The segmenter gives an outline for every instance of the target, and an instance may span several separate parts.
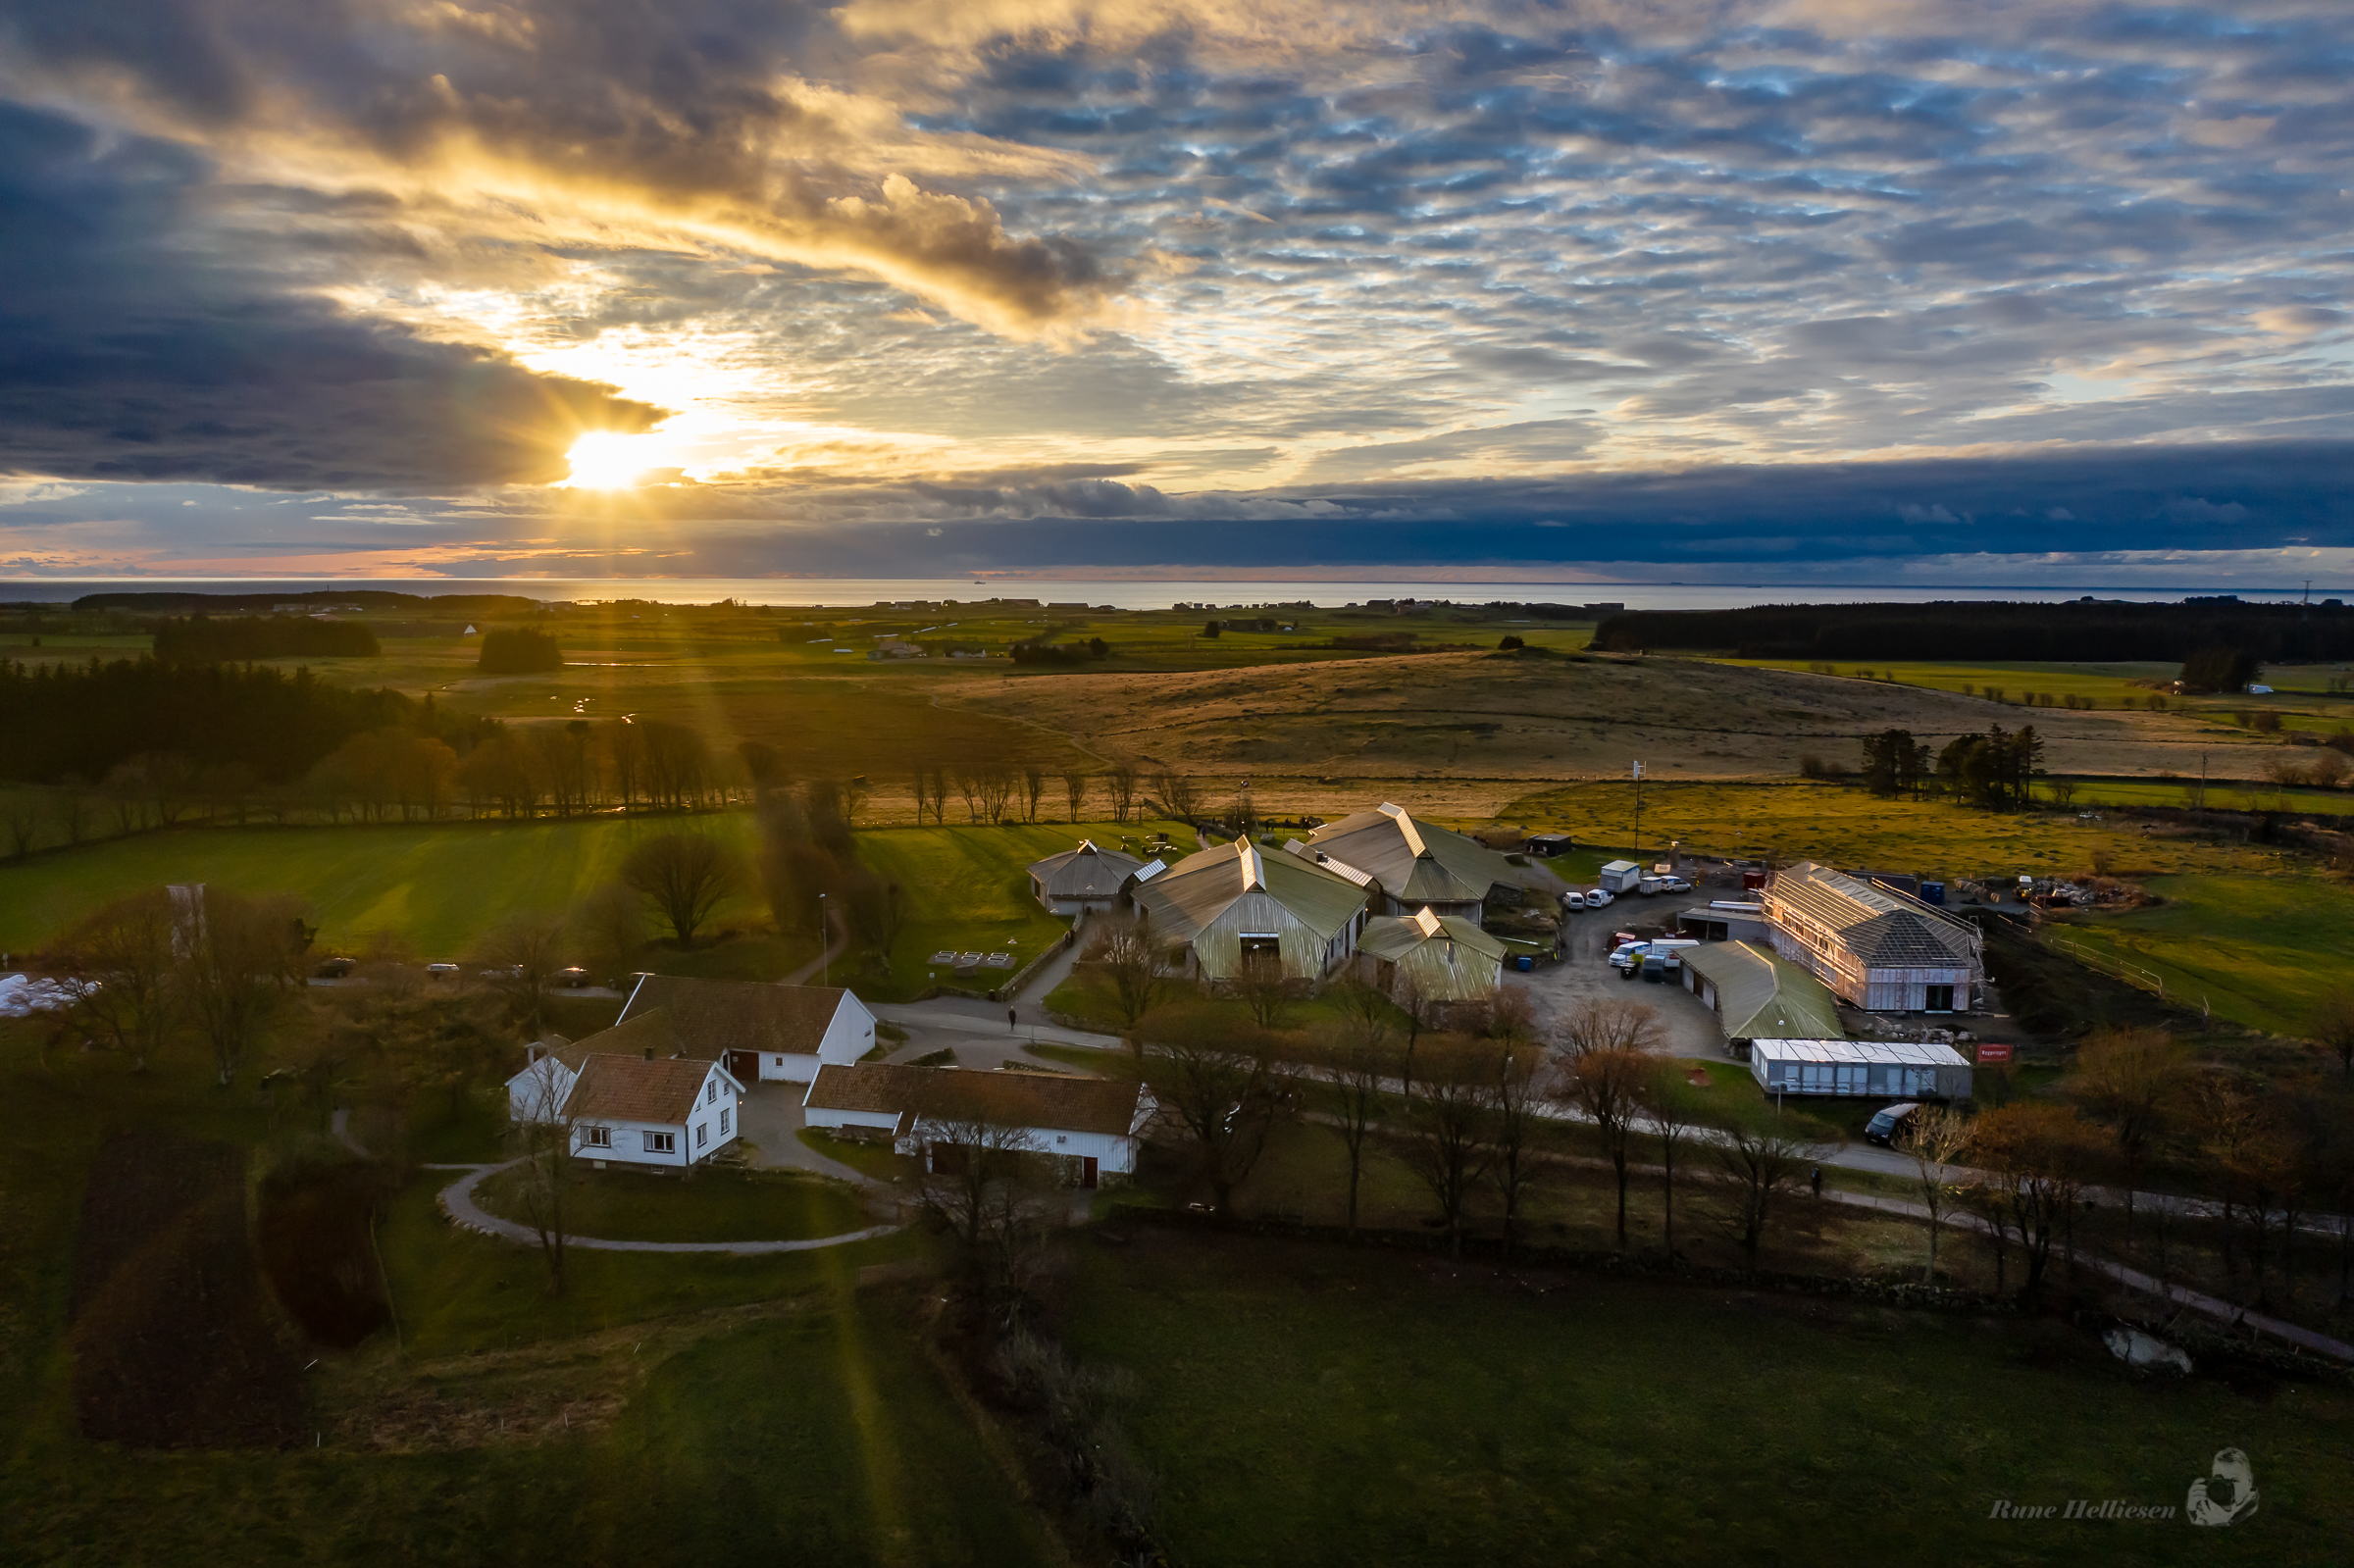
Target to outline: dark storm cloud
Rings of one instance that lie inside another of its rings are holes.
[[[662,413],[588,382],[533,374],[488,351],[422,340],[400,328],[355,319],[205,253],[194,200],[208,177],[202,161],[180,146],[134,137],[104,146],[90,129],[68,119],[0,103],[0,469],[74,479],[198,480],[271,487],[440,488],[455,484],[543,482],[565,475],[564,450],[584,428],[640,429]]]

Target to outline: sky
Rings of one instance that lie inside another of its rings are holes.
[[[2126,5],[2057,0],[1592,0],[1485,4],[1260,0],[13,0],[0,16],[0,577],[628,577],[1451,573],[1550,580],[2274,585],[2354,583],[2354,6],[2335,0]]]

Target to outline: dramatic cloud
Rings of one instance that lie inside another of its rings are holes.
[[[0,469],[88,490],[0,506],[0,552],[29,571],[360,564],[384,570],[866,570],[933,543],[943,564],[1131,563],[1534,560],[1834,568],[1839,561],[2124,561],[2132,551],[2223,552],[2240,572],[2349,544],[2327,454],[2353,429],[2354,13],[2339,0],[2196,0],[2161,8],[2062,0],[1710,0],[1706,3],[1250,0],[20,0],[0,25]],[[646,488],[615,497],[543,491],[575,430],[646,429]],[[119,481],[174,479],[342,492],[334,502],[266,511],[223,496],[158,513]],[[346,510],[361,490],[439,497],[393,522]]]

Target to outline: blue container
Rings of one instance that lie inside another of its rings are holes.
[[[1517,959],[1517,967],[1519,972],[1526,973],[1533,971],[1534,961],[1532,956],[1526,955],[1520,955]]]
[[[1925,903],[1936,906],[1943,906],[1946,901],[1946,885],[1941,882],[1932,881],[1921,883],[1919,895]]]

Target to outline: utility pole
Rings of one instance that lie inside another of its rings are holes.
[[[1639,861],[1641,852],[1640,845],[1641,784],[1644,774],[1644,764],[1638,760],[1632,763],[1631,774],[1634,785],[1634,851]]]
[[[830,936],[827,925],[827,894],[821,891],[819,895],[819,903],[821,954],[821,986],[830,985]]]

